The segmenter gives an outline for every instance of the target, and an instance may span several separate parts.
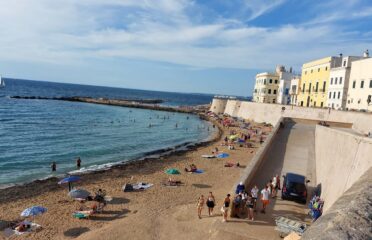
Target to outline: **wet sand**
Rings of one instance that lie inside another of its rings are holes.
[[[221,221],[221,208],[224,196],[229,192],[239,177],[244,168],[250,161],[260,144],[254,142],[255,148],[249,148],[236,146],[236,150],[228,150],[226,146],[220,146],[221,141],[216,141],[207,145],[182,153],[112,169],[106,171],[84,175],[82,181],[74,186],[78,188],[83,188],[93,193],[100,188],[104,189],[113,199],[103,211],[94,215],[88,220],[80,220],[72,217],[73,212],[82,205],[67,196],[67,186],[58,186],[55,180],[33,184],[27,187],[20,187],[0,191],[0,220],[8,222],[20,219],[20,214],[25,208],[35,205],[40,205],[49,209],[47,213],[36,217],[34,221],[44,227],[38,232],[13,237],[10,239],[70,239],[74,238],[83,239],[193,239],[213,236],[211,229],[215,221]],[[206,207],[203,211],[203,218],[198,220],[196,208],[196,200],[203,193],[206,197],[211,190],[214,194],[217,201],[213,217],[208,217]],[[176,168],[181,171],[181,175],[172,175],[173,179],[182,181],[185,185],[178,187],[166,187],[162,184],[170,177],[163,172],[169,168]],[[134,192],[123,192],[121,188],[126,183],[136,183],[139,182],[154,183],[153,187],[144,191]],[[200,156],[204,154],[210,154],[216,146],[221,151],[229,153],[230,157],[223,159],[205,159]],[[204,174],[196,174],[186,173],[183,169],[192,163],[204,170]],[[229,168],[223,166],[227,162],[242,164],[240,168],[233,167]],[[231,129],[224,128],[222,133],[222,137],[226,136]],[[267,133],[271,128],[261,126]],[[86,206],[93,205],[89,201]]]

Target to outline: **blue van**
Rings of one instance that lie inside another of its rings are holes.
[[[293,173],[288,173],[285,175],[283,175],[284,178],[282,190],[282,199],[285,200],[293,200],[298,201],[304,204],[306,204],[307,198],[307,192],[306,183],[310,181],[305,181],[305,176]]]

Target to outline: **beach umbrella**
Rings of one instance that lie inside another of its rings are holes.
[[[72,187],[71,183],[74,182],[80,181],[82,179],[78,176],[70,176],[68,177],[67,177],[59,181],[58,184],[63,184],[68,183],[69,187],[69,191],[71,191]]]
[[[165,171],[167,174],[180,174],[179,170],[175,169],[176,168],[172,168]]]
[[[217,155],[217,158],[225,158],[229,157],[229,154],[225,153],[221,153]]]
[[[230,140],[233,140],[239,137],[236,135],[232,135],[230,136],[229,137]]]
[[[48,211],[47,210],[47,209],[43,207],[39,206],[33,206],[29,208],[28,208],[23,211],[22,210],[21,216],[24,217],[35,216],[40,215]]]
[[[67,194],[71,197],[75,199],[86,199],[89,195],[90,197],[90,192],[87,191],[83,189],[75,189],[73,190],[72,190]]]

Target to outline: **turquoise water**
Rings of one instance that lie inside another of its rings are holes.
[[[8,90],[0,99],[0,185],[28,182],[33,180],[52,176],[50,169],[50,165],[54,160],[57,164],[57,171],[54,175],[64,174],[75,170],[75,159],[79,156],[82,160],[83,171],[108,167],[111,164],[140,158],[154,151],[190,142],[196,142],[207,139],[212,130],[210,123],[200,120],[197,116],[179,113],[174,113],[100,105],[84,103],[43,100],[33,100],[11,99],[6,96],[17,95]],[[62,88],[66,84],[61,84],[58,89]],[[83,96],[89,96],[88,92]]]

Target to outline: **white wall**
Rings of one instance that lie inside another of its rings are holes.
[[[280,117],[284,117],[297,118],[321,121],[326,121],[348,123],[352,124],[354,129],[359,132],[365,134],[371,131],[372,133],[372,114],[359,112],[328,110],[329,109],[311,108],[285,105],[257,103],[244,101],[228,100],[226,106],[225,113],[235,117],[241,117],[247,119],[251,119],[258,122],[266,122],[274,125],[279,121]],[[284,111],[282,111],[282,107],[286,107]]]
[[[325,201],[324,210],[327,211],[337,199],[359,179],[372,165],[372,138],[357,136],[351,133],[340,130],[324,127],[317,125],[315,135],[315,146],[316,174],[317,184],[321,184],[322,193],[322,197]]]

